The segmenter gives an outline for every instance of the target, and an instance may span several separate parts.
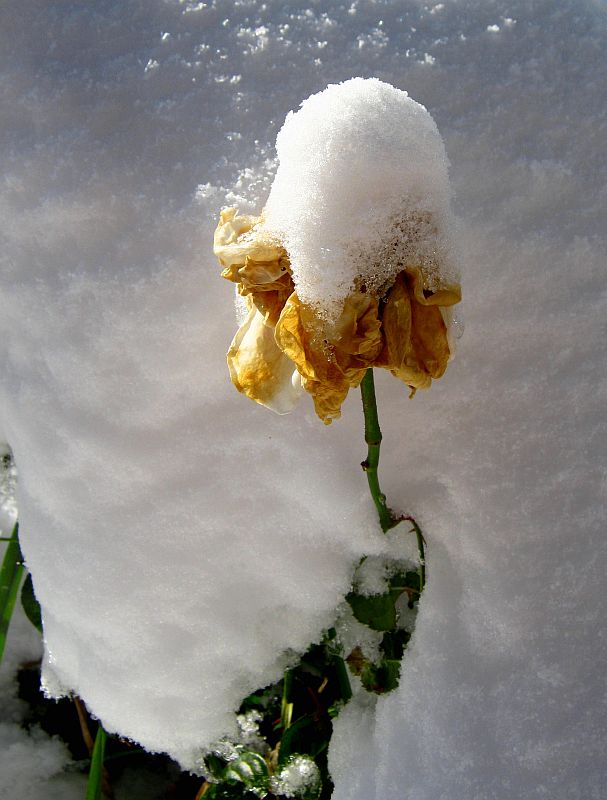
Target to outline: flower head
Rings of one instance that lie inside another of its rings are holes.
[[[358,385],[369,367],[386,368],[413,390],[427,387],[444,373],[451,354],[444,310],[460,300],[450,206],[450,193],[445,148],[435,123],[428,111],[404,92],[379,80],[356,78],[328,88],[304,101],[299,111],[289,114],[277,138],[278,168],[262,217],[240,216],[234,208],[223,210],[215,236],[215,252],[223,267],[223,277],[235,282],[250,311],[228,351],[230,374],[239,391],[282,414],[292,409],[303,388],[313,397],[317,415],[327,424],[340,415],[340,408],[350,388]]]
[[[412,394],[443,375],[451,354],[443,310],[460,301],[460,285],[453,283],[430,289],[419,265],[404,266],[391,283],[378,289],[369,287],[360,279],[344,301],[338,314],[327,317],[317,306],[300,301],[293,281],[288,252],[264,226],[263,217],[240,216],[234,207],[222,211],[215,234],[214,251],[223,268],[222,276],[235,283],[239,294],[247,299],[248,314],[232,342],[227,355],[231,378],[237,389],[255,401],[280,413],[291,411],[304,388],[312,397],[317,415],[326,425],[338,418],[349,389],[359,385],[367,369],[374,367],[385,368],[410,387]]]

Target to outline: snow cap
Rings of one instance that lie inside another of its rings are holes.
[[[298,297],[331,317],[338,313],[344,300],[357,284],[364,283],[367,289],[380,295],[405,266],[421,266],[427,288],[434,290],[457,280],[457,271],[453,265],[448,163],[443,142],[431,114],[404,91],[377,79],[354,78],[331,86],[304,101],[299,111],[289,113],[277,138],[278,169],[265,209],[265,226],[282,241],[289,255]]]

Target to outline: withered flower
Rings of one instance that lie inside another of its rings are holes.
[[[459,284],[451,284],[432,291],[424,283],[423,270],[417,265],[404,266],[390,285],[379,293],[368,288],[361,280],[345,300],[340,314],[334,319],[325,318],[316,307],[301,302],[292,279],[288,252],[264,227],[262,217],[239,215],[235,207],[222,210],[214,241],[214,251],[223,268],[222,276],[236,284],[238,293],[246,299],[249,312],[231,344],[227,356],[231,379],[238,390],[257,402],[279,413],[288,413],[295,405],[303,388],[312,396],[317,416],[327,425],[338,418],[349,389],[359,385],[367,369],[374,367],[385,368],[411,388],[411,397],[417,389],[425,389],[445,372],[451,353],[443,310],[461,301]]]

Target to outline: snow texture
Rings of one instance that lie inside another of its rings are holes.
[[[279,164],[264,213],[266,225],[283,242],[289,254],[298,297],[325,313],[338,315],[348,294],[360,284],[381,296],[406,265],[422,267],[426,288],[435,290],[459,279],[455,267],[455,247],[450,209],[450,195],[445,148],[435,123],[425,108],[408,97],[407,93],[376,79],[354,78],[307,98],[297,113],[290,113],[278,135],[276,144]]]
[[[17,471],[10,452],[10,448],[0,442],[0,534],[7,536],[11,535],[17,516],[16,492],[17,478]]]
[[[78,691],[107,727],[191,763],[207,740],[235,728],[232,710],[248,689],[277,678],[290,650],[300,649],[329,623],[360,553],[372,551],[379,536],[358,463],[364,457],[358,399],[352,392],[340,421],[326,430],[304,403],[289,417],[277,417],[241,398],[229,384],[223,355],[235,329],[231,293],[211,255],[212,231],[222,204],[257,212],[264,206],[275,170],[273,143],[286,115],[308,96],[354,76],[375,77],[406,91],[430,111],[446,144],[463,249],[466,334],[445,378],[412,400],[388,374],[377,377],[383,439],[382,486],[395,507],[416,514],[428,541],[428,581],[398,693],[376,700],[357,697],[338,720],[330,752],[336,799],[601,800],[607,780],[605,533],[605,208],[606,8],[593,0],[462,0],[430,4],[377,0],[318,2],[157,0],[49,5],[26,0],[0,9],[2,130],[0,349],[0,431],[13,450],[18,471],[22,546],[44,609],[47,683],[51,689]]]
[[[38,660],[41,655],[41,645],[39,635],[17,606],[11,623],[10,636],[10,648],[6,651],[0,670],[0,800],[18,800],[22,798],[58,800],[81,800],[86,791],[86,778],[82,775],[65,773],[65,767],[71,762],[67,747],[57,738],[51,738],[36,725],[27,731],[20,726],[27,705],[17,698],[15,674],[19,665],[24,662]]]

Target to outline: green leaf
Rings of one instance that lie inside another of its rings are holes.
[[[281,702],[281,711],[280,718],[283,729],[288,729],[291,723],[293,710],[293,704],[291,701],[290,703],[293,679],[293,674],[292,670],[287,670],[284,676],[282,701]]]
[[[405,649],[411,637],[410,633],[403,629],[396,629],[398,630],[386,632],[381,640],[380,648],[386,660],[392,660],[400,662],[403,657]]]
[[[226,783],[220,784],[212,783],[203,795],[203,800],[249,800],[258,796],[248,791],[241,783],[235,784],[230,784]]]
[[[205,765],[210,774],[215,780],[219,780],[223,777],[223,773],[225,764],[219,757],[212,753],[209,753],[205,758]]]
[[[284,734],[281,739],[278,757],[278,765],[283,766],[294,753],[299,752],[298,743],[301,745],[301,735],[306,729],[311,727],[313,723],[312,718],[308,716],[304,716],[297,720]]]
[[[86,800],[101,800],[102,794],[102,784],[105,747],[107,737],[106,733],[101,724],[99,724],[94,745],[86,792]]]
[[[336,655],[334,658],[334,664],[335,668],[342,701],[346,703],[352,698],[352,691],[347,669],[344,661],[341,657]]]
[[[387,631],[395,628],[396,624],[396,613],[393,599],[390,593],[378,595],[364,596],[351,592],[346,597],[354,615],[360,622],[377,631]]]
[[[297,720],[281,738],[278,756],[278,767],[284,766],[291,757],[298,755],[306,755],[314,759],[327,749],[332,733],[332,725],[330,716],[328,712],[320,721],[312,715],[305,715]]]
[[[404,630],[399,629],[392,631],[385,631],[380,646],[382,657],[379,663],[373,663],[366,658],[359,647],[355,648],[347,659],[351,671],[360,678],[364,688],[369,692],[377,694],[383,694],[391,691],[397,687],[399,682],[401,662],[406,646],[410,638],[410,634]]]
[[[277,690],[275,685],[270,685],[264,689],[252,693],[243,700],[239,709],[239,713],[244,713],[249,710],[255,709],[260,710],[266,709],[275,699],[277,694]]]
[[[1,662],[5,647],[8,630],[24,569],[23,560],[18,539],[18,523],[15,523],[9,542],[6,548],[0,572],[0,662]]]
[[[411,608],[419,600],[421,589],[421,578],[418,572],[409,571],[405,573],[398,573],[391,578],[390,583],[390,594],[395,604],[402,594],[406,592],[409,597],[409,604]]]
[[[377,694],[384,694],[390,692],[398,686],[400,674],[400,661],[392,661],[384,660],[377,665],[367,664],[361,674],[361,681],[365,689],[369,692]]]
[[[230,782],[238,782],[243,784],[249,789],[259,794],[265,794],[269,789],[269,782],[270,778],[268,766],[261,755],[252,751],[243,751],[238,758],[228,763],[223,774],[223,780]]]
[[[27,617],[37,630],[42,634],[42,622],[40,605],[37,600],[34,593],[33,584],[31,574],[28,573],[21,590],[21,600],[22,606]]]

